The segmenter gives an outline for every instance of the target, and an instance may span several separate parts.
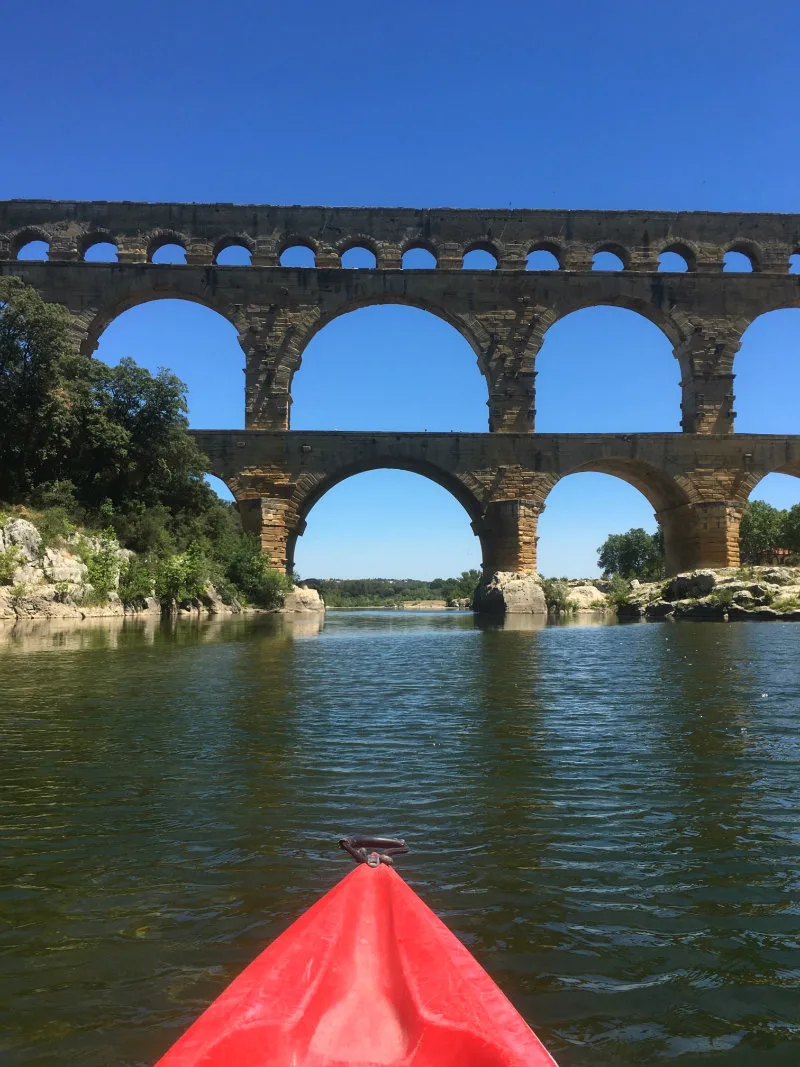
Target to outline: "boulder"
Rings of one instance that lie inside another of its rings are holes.
[[[280,610],[284,613],[307,612],[324,612],[326,607],[317,589],[301,586],[293,586],[291,592],[287,594]]]
[[[41,550],[42,538],[35,526],[25,519],[13,519],[5,524],[4,531],[5,547],[16,545],[19,549],[22,557],[28,562],[38,560]]]
[[[759,571],[758,578],[766,583],[782,586],[797,584],[797,575],[788,569],[779,567],[770,567]]]
[[[547,615],[547,607],[544,594],[538,576],[507,572],[496,572],[488,580],[482,579],[476,590],[473,601],[473,611],[495,614],[522,614]]]
[[[661,619],[674,614],[676,603],[664,600],[659,600],[647,605],[645,609],[645,616],[649,619]]]
[[[569,599],[573,601],[578,611],[597,610],[604,610],[609,606],[607,597],[602,593],[593,585],[586,584],[570,587],[568,593]]]
[[[0,588],[0,619],[15,619],[16,617],[12,601],[7,588]]]
[[[680,574],[669,580],[664,589],[664,600],[676,601],[689,598],[694,599],[704,597],[710,594],[717,584],[717,576],[713,570],[700,570],[691,572]]]
[[[69,618],[80,619],[82,615],[81,610],[71,603],[62,603],[55,598],[55,590],[51,587],[45,587],[33,594],[18,598],[14,602],[15,611],[18,618]]]

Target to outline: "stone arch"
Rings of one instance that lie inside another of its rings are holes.
[[[167,299],[184,300],[199,304],[221,315],[242,334],[243,324],[232,315],[229,307],[210,298],[208,289],[201,295],[193,291],[190,284],[187,288],[177,283],[161,287],[134,288],[114,295],[114,299],[98,308],[90,308],[75,317],[76,324],[82,336],[81,349],[83,354],[90,355],[96,350],[101,335],[117,317],[134,307],[156,300]]]
[[[52,242],[52,236],[43,229],[39,227],[27,227],[9,236],[9,258],[16,259],[22,249],[27,245],[33,242],[42,242],[48,245],[48,249]]]
[[[420,250],[427,252],[433,257],[435,262],[434,269],[438,268],[441,253],[437,243],[429,238],[423,238],[415,237],[404,241],[400,247],[400,256],[401,262],[406,253],[411,251]]]
[[[528,248],[525,256],[526,260],[532,254],[538,252],[546,252],[553,256],[557,262],[559,270],[563,270],[566,257],[566,250],[561,242],[554,238],[546,238],[537,241]]]
[[[578,295],[573,298],[563,300],[553,311],[552,321],[548,323],[548,328],[575,312],[594,307],[616,307],[637,313],[657,326],[675,348],[691,336],[693,328],[687,316],[673,310],[665,311],[662,305],[664,301],[663,283],[655,276],[653,284],[652,299],[648,300],[627,294],[617,294],[600,299]]]
[[[696,249],[687,242],[679,241],[673,241],[661,248],[658,254],[659,258],[663,253],[672,253],[681,257],[686,264],[686,272],[695,272],[697,268],[698,253]]]
[[[146,244],[146,256],[147,262],[152,263],[152,259],[155,253],[161,248],[167,245],[177,245],[187,252],[189,247],[189,238],[185,235],[178,232],[179,231],[162,229],[151,232],[147,237]]]
[[[596,254],[605,253],[609,253],[617,257],[620,261],[622,265],[621,269],[626,270],[630,269],[631,257],[630,250],[620,243],[612,241],[606,241],[594,248],[592,254],[592,260]],[[599,269],[594,267],[592,269]]]
[[[419,475],[437,484],[451,494],[462,505],[470,520],[473,531],[480,541],[482,553],[486,551],[484,536],[484,504],[476,494],[476,485],[464,478],[426,460],[386,455],[371,458],[368,462],[356,462],[344,465],[325,474],[308,475],[299,479],[291,496],[285,518],[287,529],[286,554],[287,570],[293,570],[297,539],[305,530],[307,516],[316,503],[328,492],[340,483],[353,476],[375,470],[402,470]]]
[[[419,298],[386,293],[379,297],[353,298],[347,299],[327,313],[323,313],[316,307],[307,309],[307,313],[299,317],[295,316],[293,325],[281,347],[280,357],[276,364],[274,372],[275,381],[290,391],[293,377],[301,367],[303,354],[313,337],[332,321],[361,308],[391,304],[412,307],[432,314],[457,330],[471,346],[476,356],[479,370],[491,389],[490,369],[488,363],[488,350],[491,340],[483,325],[476,317],[452,313],[444,307]]]
[[[744,255],[750,262],[753,273],[763,271],[764,256],[764,252],[760,245],[753,241],[740,239],[733,242],[724,250],[723,257],[729,252],[732,252]]]
[[[505,256],[505,250],[503,246],[497,242],[487,239],[480,239],[469,242],[465,245],[461,251],[462,268],[464,265],[464,260],[471,252],[484,252],[493,257],[495,261],[494,268],[479,268],[482,269],[499,269],[502,265],[503,260]]]
[[[78,242],[77,247],[79,259],[84,260],[87,253],[90,249],[99,244],[110,244],[119,249],[118,241],[112,233],[106,230],[99,229],[95,229],[81,236]]]
[[[242,233],[227,235],[217,240],[214,244],[212,250],[212,262],[216,264],[218,255],[228,248],[235,247],[243,247],[253,255],[256,250],[256,242],[246,234]]]
[[[320,250],[319,243],[306,235],[292,232],[283,234],[275,247],[275,252],[277,260],[279,261],[284,252],[293,247],[302,247],[307,249],[317,256]]]
[[[797,433],[800,428],[800,413],[794,400],[800,380],[800,364],[796,357],[797,346],[800,341],[800,288],[793,294],[770,300],[766,306],[750,319],[742,317],[737,320],[738,335],[731,359],[731,372],[736,371],[738,428],[742,433]]]

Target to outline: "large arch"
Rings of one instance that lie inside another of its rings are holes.
[[[644,308],[605,303],[586,305],[561,315],[547,327],[536,361],[536,428],[538,432],[679,431],[681,416],[681,374],[674,350],[678,333],[674,323],[667,329],[665,316],[642,313]]]
[[[177,299],[159,294],[150,299],[137,301],[110,321],[98,339],[95,357],[113,366],[127,355],[153,373],[164,367],[186,384],[191,425],[198,428],[225,425],[232,421],[235,427],[244,427],[244,410],[242,381],[245,359],[235,328],[228,319],[198,300]]]
[[[609,535],[640,527],[654,534],[660,519],[664,519],[665,553],[670,559],[677,553],[676,545],[666,543],[675,539],[676,532],[667,517],[690,502],[689,496],[677,480],[645,461],[622,458],[600,458],[579,465],[563,474],[547,493],[538,525],[539,543],[538,570],[547,577],[590,577],[598,575],[597,550]],[[567,551],[579,562],[571,574],[559,566]]]
[[[737,432],[800,434],[800,408],[796,400],[800,392],[800,298],[797,305],[776,307],[756,317],[743,332],[740,348],[735,358],[736,388]]]
[[[324,330],[317,321],[296,362],[302,372],[292,380],[292,429],[451,431],[486,431],[488,395],[485,364],[474,358],[479,345],[471,343],[464,328],[460,329],[447,317],[403,300],[365,302],[328,318]]]
[[[312,484],[299,487],[293,498],[296,520],[288,534],[286,550],[287,570],[294,570],[298,538],[305,532],[309,515],[314,508],[336,488],[357,479],[360,475],[384,473],[388,475],[377,494],[384,497],[382,512],[390,512],[399,495],[402,512],[399,520],[406,520],[409,513],[413,515],[417,525],[423,524],[430,530],[430,512],[420,512],[417,492],[407,493],[397,487],[398,478],[392,476],[402,472],[436,485],[447,493],[464,510],[473,534],[479,538],[481,557],[484,552],[482,504],[465,481],[433,464],[423,461],[405,462],[393,456],[366,464],[355,463],[345,466]],[[373,495],[371,499],[361,494],[347,501],[343,510],[348,528],[359,521],[359,510],[364,508],[372,512],[377,505],[373,503],[376,484],[373,478],[372,483]],[[391,574],[387,572],[374,575],[335,575],[319,574],[314,577],[425,577],[419,574]],[[455,574],[475,564],[473,560],[465,559],[462,566],[454,562],[448,553],[446,564]],[[394,527],[399,519],[388,514],[384,520]],[[458,555],[458,546],[453,546],[452,552]],[[432,568],[421,563],[422,570]],[[433,567],[438,573],[442,567]],[[305,575],[305,566],[300,570]]]

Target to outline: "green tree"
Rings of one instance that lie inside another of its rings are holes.
[[[788,549],[793,556],[800,556],[800,504],[794,506],[786,512],[783,513],[781,536],[782,547]]]
[[[70,315],[64,307],[45,302],[36,290],[14,277],[0,279],[0,456],[0,499],[17,502],[25,498],[36,485],[69,477],[73,448],[90,390],[92,360],[79,353],[71,327]]]
[[[624,533],[610,535],[598,550],[598,564],[606,578],[616,574],[628,579],[655,580],[664,575],[664,559],[663,534],[660,529],[654,534],[648,534],[643,528],[634,528]]]
[[[749,503],[742,517],[739,534],[741,562],[748,564],[761,564],[775,561],[777,548],[782,547],[785,534],[784,525],[785,513],[760,500],[754,500]]]

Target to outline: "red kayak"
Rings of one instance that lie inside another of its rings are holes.
[[[391,867],[391,853],[407,850],[403,842],[384,838],[353,838],[340,842],[360,864],[286,930],[241,973],[158,1062],[157,1067],[427,1067],[556,1067],[553,1058],[477,961]]]

